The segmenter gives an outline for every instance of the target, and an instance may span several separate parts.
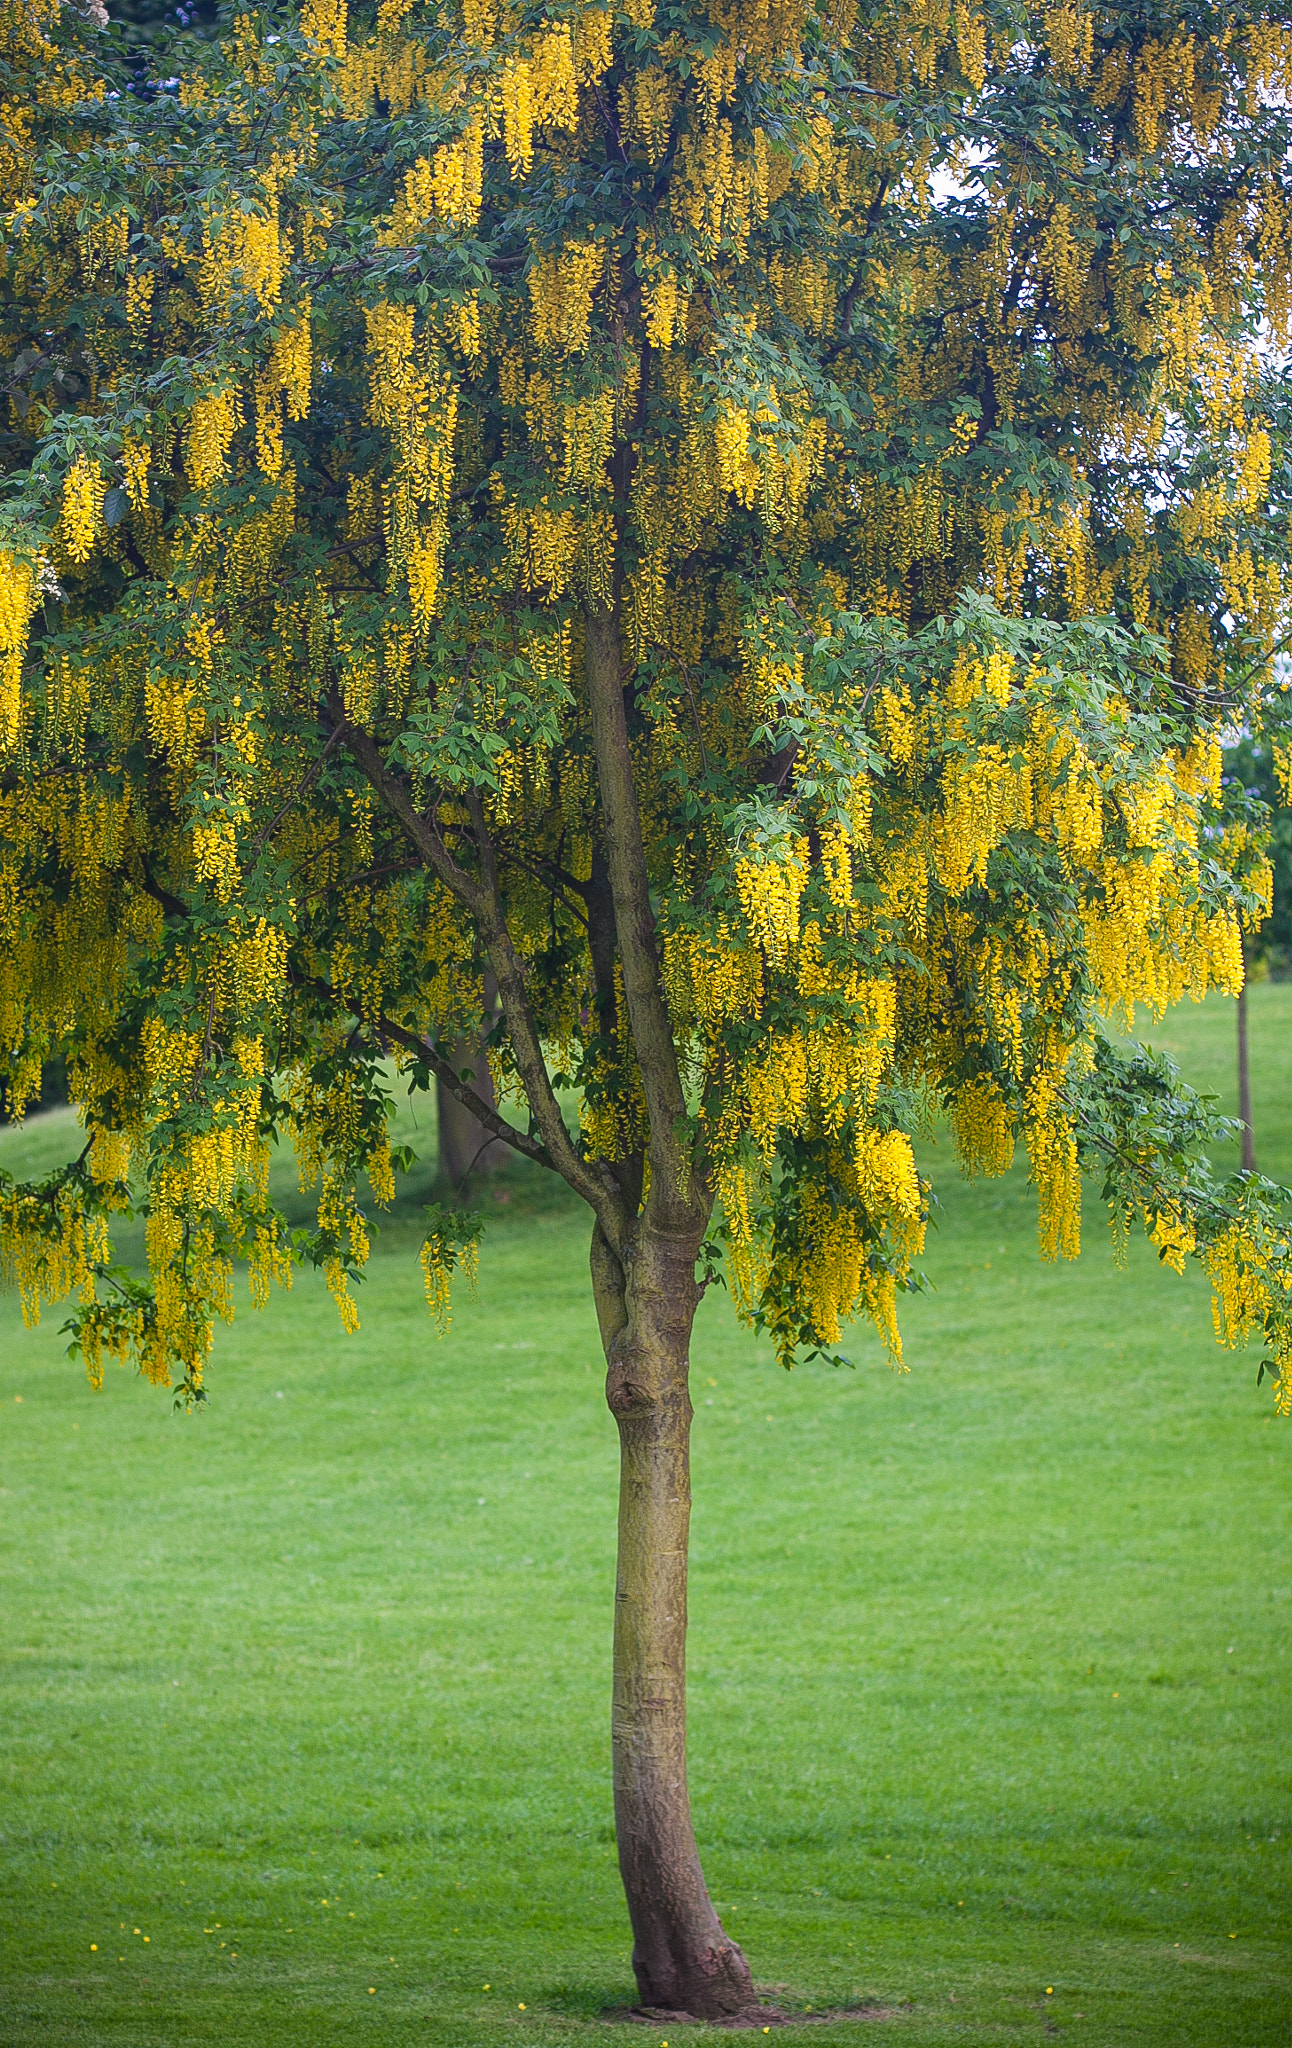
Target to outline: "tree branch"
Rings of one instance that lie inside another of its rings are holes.
[[[421,856],[472,916],[494,976],[517,1068],[551,1165],[592,1208],[611,1244],[622,1243],[628,1220],[620,1192],[608,1168],[600,1173],[580,1155],[569,1135],[547,1069],[520,962],[511,939],[502,908],[492,852],[478,795],[471,791],[466,798],[480,852],[484,883],[477,881],[454,861],[437,829],[417,814],[402,779],[386,764],[372,736],[346,722],[337,705],[336,714],[356,762],[391,814],[397,819]]]
[[[630,1027],[648,1109],[651,1176],[650,1202],[663,1228],[691,1226],[695,1222],[696,1192],[692,1187],[692,1162],[679,1132],[686,1110],[671,1022],[663,993],[643,840],[624,705],[618,605],[585,608],[586,669],[606,853]]]
[[[611,1244],[621,1244],[628,1220],[617,1184],[607,1167],[599,1176],[572,1146],[550,1079],[524,981],[524,973],[505,922],[493,848],[478,791],[468,790],[465,798],[484,874],[485,910],[478,918],[478,929],[497,982],[499,997],[517,1065],[539,1129],[559,1171],[594,1210]]]
[[[544,1147],[527,1133],[508,1123],[499,1112],[463,1081],[451,1062],[438,1052],[428,1039],[397,1024],[382,1012],[377,1019],[381,1036],[399,1045],[425,1064],[445,1087],[493,1136],[549,1170],[557,1170]],[[317,977],[292,976],[297,986],[311,989],[348,1015],[352,1014],[347,1000],[328,983]]]
[[[855,303],[862,281],[865,263],[869,259],[863,254],[859,261],[853,278],[841,304],[839,325],[844,336],[851,336]],[[880,178],[876,192],[868,209],[862,238],[864,247],[868,242],[881,214],[889,188],[889,178],[885,175]]]

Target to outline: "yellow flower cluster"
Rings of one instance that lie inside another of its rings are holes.
[[[482,200],[483,154],[483,129],[479,120],[469,123],[463,134],[455,144],[442,146],[435,154],[432,183],[435,210],[450,227],[471,228],[478,222]]]
[[[472,229],[478,222],[482,203],[484,126],[478,117],[469,122],[462,135],[453,143],[441,145],[430,160],[421,157],[405,175],[401,194],[394,207],[389,225],[379,230],[379,240],[384,246],[401,247],[428,223],[439,222],[452,229]]]
[[[153,297],[156,283],[156,273],[132,265],[127,279],[126,296],[126,316],[128,328],[135,339],[141,341],[146,337],[150,322]]]
[[[873,1108],[881,1077],[892,1062],[894,1017],[892,983],[883,982],[857,988],[856,1021],[843,1025],[822,1025],[810,1033],[792,1030],[777,1033],[746,1057],[741,1069],[739,1090],[733,1097],[732,1109],[770,1167],[781,1133],[802,1135],[812,1126],[837,1138],[849,1113],[866,1115]],[[722,1135],[731,1139],[736,1126],[726,1123]],[[866,1130],[861,1141],[868,1145],[873,1134]]]
[[[22,1315],[27,1327],[38,1327],[43,1304],[65,1300],[75,1291],[85,1300],[94,1298],[95,1267],[108,1256],[107,1217],[85,1211],[83,1203],[70,1190],[63,1190],[53,1203],[57,1234],[45,1229],[48,1219],[33,1196],[14,1190],[0,1197],[0,1282],[18,1288]],[[96,1375],[91,1365],[92,1384]]]
[[[285,993],[288,953],[288,936],[282,929],[260,916],[236,943],[232,950],[231,972],[234,993],[240,1009],[246,1012],[263,1005],[276,1012]]]
[[[1082,1190],[1075,1137],[1069,1118],[1050,1115],[1027,1125],[1027,1144],[1032,1176],[1038,1192],[1038,1237],[1043,1258],[1055,1258],[1076,1259],[1080,1253],[1081,1200]]]
[[[365,1223],[355,1203],[353,1190],[341,1176],[329,1173],[324,1175],[318,1206],[318,1221],[321,1230],[346,1238],[349,1252],[359,1265],[366,1263],[370,1245]],[[336,1256],[325,1259],[323,1267],[325,1282],[336,1304],[343,1329],[347,1334],[354,1334],[360,1326],[357,1308],[349,1289],[349,1275],[342,1258]]]
[[[151,456],[148,442],[128,436],[123,440],[121,462],[126,492],[132,511],[139,514],[146,513],[149,501],[148,478]]]
[[[188,1174],[183,1167],[157,1172],[152,1178],[145,1240],[153,1287],[155,1323],[146,1340],[141,1330],[138,1341],[144,1376],[162,1386],[170,1383],[172,1359],[177,1360],[190,1383],[200,1388],[213,1337],[214,1316],[232,1320],[232,1262],[217,1250],[214,1228],[207,1222],[194,1222],[185,1205]]]
[[[1284,1334],[1288,1292],[1287,1260],[1292,1247],[1286,1233],[1257,1218],[1241,1217],[1206,1246],[1203,1261],[1212,1285],[1212,1315],[1217,1341],[1233,1349],[1258,1332],[1266,1335],[1277,1371],[1276,1408],[1283,1416],[1292,1413],[1292,1361]]]
[[[844,1319],[861,1312],[871,1317],[896,1366],[901,1364],[901,1341],[895,1314],[896,1291],[923,1248],[925,1232],[923,1194],[906,1134],[871,1130],[863,1134],[853,1158],[837,1153],[830,1161],[830,1186],[811,1179],[802,1188],[793,1243],[780,1247],[769,1244],[759,1225],[758,1208],[766,1193],[736,1156],[721,1161],[717,1178],[727,1227],[734,1298],[742,1315],[762,1314],[784,1363],[791,1363],[804,1311],[819,1343],[838,1344]],[[877,1262],[873,1251],[882,1239],[887,1261]]]
[[[232,1119],[191,1138],[188,1150],[188,1198],[197,1205],[227,1210],[241,1181],[247,1181],[260,1204],[267,1198],[268,1150],[259,1140],[259,1097],[247,1091],[238,1098]]]
[[[1065,79],[1083,79],[1088,72],[1092,61],[1095,19],[1093,14],[1073,0],[1063,0],[1061,5],[1046,8],[1044,17],[1045,29],[1051,61],[1058,76]]]
[[[822,336],[830,333],[833,323],[836,294],[828,265],[820,258],[805,254],[790,258],[777,253],[770,260],[768,266],[768,284],[775,303],[809,334]]]
[[[723,115],[687,130],[679,139],[675,172],[670,184],[669,210],[679,226],[689,229],[703,258],[713,261],[726,246],[738,262],[746,258],[751,227],[766,214],[766,185],[757,173],[760,167],[754,147],[738,142],[732,122]]]
[[[896,1361],[900,1361],[901,1349],[895,1314],[895,1286],[890,1274],[870,1272],[869,1242],[854,1208],[832,1204],[822,1190],[812,1186],[804,1199],[804,1225],[814,1254],[802,1278],[802,1289],[810,1308],[812,1324],[825,1344],[838,1344],[842,1338],[841,1321],[863,1306],[875,1323]]]
[[[236,387],[226,384],[202,394],[195,402],[189,418],[186,446],[186,465],[194,488],[200,491],[208,490],[225,476],[234,436],[241,424],[241,401]]]
[[[212,881],[218,900],[227,904],[240,887],[241,875],[238,853],[237,819],[227,811],[195,826],[192,835],[194,872],[198,879]]]
[[[289,1085],[290,1128],[295,1142],[302,1191],[317,1181],[320,1185],[317,1213],[319,1231],[339,1241],[338,1251],[323,1261],[324,1279],[336,1303],[343,1326],[349,1334],[359,1327],[358,1312],[350,1291],[346,1259],[362,1268],[371,1250],[368,1226],[355,1200],[354,1175],[360,1168],[367,1174],[374,1198],[384,1206],[394,1198],[394,1181],[388,1134],[384,1126],[372,1133],[365,1126],[363,1097],[353,1075],[342,1074],[326,1085],[316,1084],[305,1072],[296,1072]],[[342,971],[340,986],[346,987],[350,978]]]
[[[257,462],[264,475],[277,478],[283,466],[283,417],[284,401],[288,418],[298,421],[308,416],[313,374],[313,358],[310,322],[311,309],[309,297],[304,295],[296,310],[295,323],[278,327],[267,364],[255,383],[255,403]]]
[[[943,776],[943,812],[936,844],[938,876],[948,896],[960,896],[972,882],[985,882],[988,857],[1012,829],[1032,822],[1031,768],[1025,759],[1019,763],[998,744],[987,744],[970,758],[950,760]]]
[[[752,940],[773,961],[780,962],[799,939],[799,905],[808,877],[808,843],[800,839],[785,842],[768,859],[740,858],[735,865],[735,877],[742,910]]]
[[[578,517],[572,509],[555,510],[545,502],[526,508],[506,498],[500,484],[495,492],[495,501],[515,572],[523,586],[553,601],[564,595],[573,582],[583,538]]]
[[[663,350],[671,348],[675,333],[685,325],[685,302],[677,278],[658,271],[644,282],[643,298],[647,339],[651,346]]]
[[[528,175],[533,163],[533,134],[535,118],[533,78],[530,64],[523,57],[513,57],[504,61],[499,82],[502,112],[504,151],[513,178]]]
[[[751,420],[747,411],[728,400],[722,400],[714,428],[714,436],[719,491],[733,494],[743,506],[752,507],[758,487],[760,468],[750,455]]]
[[[158,669],[150,672],[145,685],[144,705],[149,738],[154,748],[168,753],[175,769],[190,767],[208,727],[202,671],[178,673]]]
[[[130,1133],[100,1127],[95,1129],[91,1137],[88,1164],[95,1182],[106,1185],[127,1183],[129,1179],[132,1151]]]
[[[216,1107],[207,1128],[171,1141],[161,1166],[151,1173],[146,1246],[153,1277],[152,1310],[98,1298],[96,1268],[106,1262],[108,1214],[125,1201],[132,1161],[146,1158],[150,1128],[196,1098],[209,1050],[199,1033],[168,1025],[155,1013],[145,1018],[139,1038],[147,1102],[134,1098],[133,1121],[121,1128],[97,1119],[98,1091],[119,1089],[125,1076],[109,1063],[79,1075],[91,1128],[89,1169],[101,1203],[90,1213],[71,1182],[55,1198],[56,1236],[13,1208],[0,1219],[0,1259],[19,1282],[28,1319],[37,1319],[42,1299],[58,1300],[79,1289],[84,1309],[80,1339],[91,1384],[100,1383],[105,1359],[136,1355],[147,1378],[165,1386],[176,1363],[185,1377],[189,1396],[199,1391],[214,1315],[230,1316],[232,1265],[217,1216],[234,1222],[241,1201],[264,1207],[269,1154],[260,1132],[260,1081],[265,1057],[260,1037],[234,1031],[230,1051],[245,1083]],[[263,1301],[270,1280],[290,1283],[290,1249],[276,1225],[261,1220],[248,1247],[253,1299]]]
[[[14,750],[21,736],[23,714],[22,673],[31,623],[37,607],[38,589],[36,572],[32,563],[10,549],[0,549],[0,753]]]
[[[103,531],[103,508],[107,487],[98,459],[89,459],[84,453],[78,455],[65,475],[62,498],[62,522],[65,548],[72,561],[82,563],[88,561]]]
[[[736,940],[727,925],[721,922],[715,939],[684,930],[666,933],[664,944],[664,978],[670,1009],[676,1024],[684,1031],[694,1024],[706,1030],[756,1015],[762,993],[762,962],[757,950]]]
[[[662,64],[649,64],[631,76],[626,76],[620,85],[619,106],[621,132],[626,141],[642,150],[652,168],[661,163],[666,155],[672,121],[680,96],[680,84],[673,72]]]
[[[957,657],[947,688],[947,705],[954,710],[965,710],[982,695],[1001,707],[1009,704],[1014,680],[1014,661],[1008,650],[1002,647],[991,647],[985,660],[970,650],[962,651]]]
[[[443,554],[448,534],[448,508],[454,473],[454,437],[457,419],[457,392],[448,365],[423,341],[415,340],[413,306],[382,301],[367,314],[371,419],[390,433],[396,460],[384,504],[385,538],[392,568],[406,572],[415,621],[424,630],[438,605]]]
[[[646,1103],[635,1061],[630,1054],[617,1060],[596,1059],[587,1075],[579,1113],[580,1131],[590,1152],[599,1157],[617,1161],[628,1157],[645,1142],[648,1126]]]
[[[478,1246],[473,1243],[458,1247],[447,1247],[438,1235],[433,1234],[424,1242],[419,1255],[427,1303],[436,1320],[441,1335],[446,1334],[450,1325],[452,1277],[455,1268],[461,1271],[471,1285],[476,1282],[478,1263]]]
[[[255,196],[263,210],[254,210],[245,203],[205,228],[197,286],[204,311],[228,317],[237,290],[254,296],[260,315],[271,315],[280,302],[290,251],[285,245],[279,217],[281,188],[298,167],[295,153],[275,156],[259,178],[260,192]]]
[[[1015,1130],[1008,1106],[998,1088],[988,1081],[978,1078],[965,1083],[956,1091],[949,1104],[949,1114],[959,1159],[966,1175],[996,1177],[1008,1171],[1013,1162],[1015,1150]]]
[[[308,295],[302,295],[297,307],[295,321],[291,326],[280,328],[275,338],[271,360],[271,374],[284,395],[288,416],[295,421],[305,419],[309,409],[312,378],[312,349],[310,325],[311,304]]]
[[[343,62],[346,55],[348,0],[306,0],[301,15],[301,30],[306,39],[316,45],[321,53]]]
[[[582,351],[588,346],[593,296],[605,268],[605,254],[596,242],[571,241],[558,251],[537,252],[529,270],[528,283],[532,306],[532,331],[536,347],[565,357]]]
[[[202,1040],[199,1034],[168,1026],[159,1016],[149,1015],[141,1027],[140,1042],[149,1089],[163,1097],[172,1110],[187,1093],[202,1056]]]

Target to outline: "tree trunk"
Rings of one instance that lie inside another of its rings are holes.
[[[1237,1040],[1239,1113],[1242,1124],[1242,1169],[1254,1173],[1256,1166],[1252,1112],[1248,1044],[1247,987],[1245,982],[1237,1003]]]
[[[469,1175],[490,1175],[506,1165],[510,1150],[503,1140],[493,1138],[472,1113],[437,1080],[437,1097],[439,1140],[439,1162],[441,1175],[459,1188]],[[472,1089],[488,1107],[496,1108],[496,1093],[483,1041],[472,1043],[464,1039],[454,1044],[453,1065],[459,1076],[470,1070]],[[497,1006],[497,988],[492,974],[484,975],[485,1034]]]
[[[447,1090],[442,1081],[436,1081],[439,1134],[439,1162],[441,1174],[458,1188],[469,1175],[493,1174],[505,1164],[510,1152],[504,1141],[490,1136],[474,1115]],[[491,1107],[497,1106],[491,1074],[485,1054],[464,1041],[454,1047],[453,1065],[459,1073],[472,1069],[474,1091]]]
[[[711,2019],[746,2011],[756,2004],[748,1965],[741,1949],[725,1935],[707,1892],[692,1830],[686,1772],[685,1654],[690,1497],[688,1356],[691,1328],[700,1293],[694,1274],[699,1241],[693,1232],[670,1236],[642,1218],[635,1229],[624,1272],[598,1233],[593,1249],[593,1274],[608,1362],[606,1394],[620,1434],[621,1465],[615,1621],[612,1742],[615,1813],[619,1860],[634,1935],[633,1964],[642,2006]]]

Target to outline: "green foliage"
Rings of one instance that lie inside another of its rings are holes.
[[[1292,317],[1292,37],[1268,8],[1017,6],[719,9],[308,4],[156,38],[143,14],[118,35],[45,0],[9,0],[0,343],[9,366],[0,549],[0,1063],[15,1116],[61,1057],[93,1144],[53,1258],[37,1196],[9,1195],[3,1254],[27,1290],[82,1291],[81,1331],[193,1390],[243,1256],[260,1296],[303,1255],[320,1264],[348,1328],[377,1206],[394,1196],[382,1063],[459,1088],[453,1046],[486,1038],[499,1091],[525,1103],[524,1125],[488,1126],[586,1201],[620,1293],[643,1232],[702,1246],[720,1207],[735,1300],[791,1364],[863,1305],[899,1358],[894,1299],[914,1282],[929,1200],[914,1163],[912,1104],[940,1103],[969,1163],[993,1172],[1028,1145],[1046,1254],[1076,1252],[1086,1120],[1132,1148],[1112,1198],[1208,1264],[1232,1334],[1260,1327],[1276,1360],[1292,1361],[1279,1202],[1257,1183],[1222,1192],[1146,1134],[1194,1115],[1154,1068],[1129,1063],[1096,1103],[1103,1017],[1237,985],[1265,873],[1259,818],[1234,822],[1214,776],[1218,739],[1246,717],[1261,747],[1281,742],[1287,707],[1267,679],[1284,627],[1289,438],[1285,379],[1269,367]],[[144,1203],[151,1307],[116,1284],[103,1229],[130,1174]],[[301,1241],[264,1194],[270,1140],[288,1130],[319,1190],[313,1235]],[[436,1216],[422,1253],[433,1304],[469,1248]],[[569,1082],[581,1106],[571,1134],[556,1089]]]

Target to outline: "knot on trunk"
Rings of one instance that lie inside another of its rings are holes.
[[[643,1412],[651,1406],[654,1398],[646,1387],[634,1380],[623,1370],[612,1367],[607,1375],[606,1397],[609,1408],[616,1417],[626,1416],[638,1412]]]

